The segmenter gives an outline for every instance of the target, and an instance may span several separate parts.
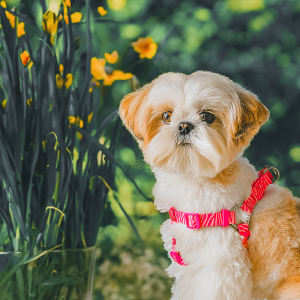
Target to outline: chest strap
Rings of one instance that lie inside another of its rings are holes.
[[[177,210],[173,207],[170,207],[169,213],[172,224],[179,223],[186,225],[190,229],[199,229],[203,227],[220,226],[225,227],[232,225],[239,230],[239,234],[243,237],[242,242],[247,249],[247,241],[250,236],[249,225],[248,223],[236,224],[235,215],[235,211],[230,211],[226,209],[221,210],[221,212],[217,213],[202,214],[194,213],[187,213]],[[267,166],[258,173],[258,177],[252,184],[252,189],[250,195],[243,203],[241,209],[250,215],[256,203],[262,198],[267,186],[274,182],[279,178],[279,173],[277,169]],[[174,237],[172,240],[172,250],[170,254],[174,261],[183,266],[187,265],[184,261],[179,252],[175,250],[176,240]],[[270,171],[271,169],[274,173],[274,177]],[[272,181],[275,177],[275,181]]]
[[[235,224],[236,220],[235,219],[235,211],[230,211],[225,209],[218,213],[201,214],[195,213],[187,213],[176,210],[174,207],[170,207],[169,214],[172,222],[175,222],[184,224],[190,229],[199,229],[203,227],[218,226],[226,227],[231,224]]]

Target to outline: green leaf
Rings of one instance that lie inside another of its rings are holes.
[[[120,168],[125,175],[133,184],[138,191],[143,197],[149,201],[153,201],[153,199],[146,196],[137,185],[135,181],[132,178],[121,165],[117,161],[111,153],[106,147],[101,144],[94,138],[88,133],[82,129],[73,125],[72,126],[73,128],[84,136],[91,144],[94,147],[100,151],[102,151],[110,161]]]

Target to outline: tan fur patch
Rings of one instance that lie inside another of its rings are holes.
[[[142,105],[143,102],[147,100],[148,94],[151,88],[152,84],[147,84],[142,88],[136,91],[125,96],[123,100],[121,101],[119,110],[120,116],[123,122],[127,128],[134,136],[138,141],[144,140],[144,134],[143,129],[139,121],[141,115],[145,109],[145,105]]]
[[[300,299],[300,275],[296,276],[293,276],[286,279],[275,289],[274,295],[274,299],[287,300],[291,300]]]
[[[145,131],[144,146],[146,147],[151,140],[156,136],[162,126],[169,126],[163,122],[162,118],[162,114],[165,112],[169,111],[173,112],[173,107],[170,105],[166,103],[162,103],[161,105],[157,105],[154,109],[154,107],[150,107],[147,111],[147,115],[145,117],[145,122],[146,126]]]
[[[300,257],[299,253],[300,237],[300,221],[296,207],[296,203],[297,199],[293,197],[291,193],[286,189],[281,188],[282,194],[282,201],[270,209],[254,214],[251,218],[250,226],[251,236],[249,240],[248,248],[250,257],[253,267],[252,272],[254,288],[254,297],[256,291],[260,296],[263,291],[265,297],[270,298],[274,290],[278,288],[277,293],[282,293],[286,286],[283,282],[283,278],[294,278],[300,275]],[[298,284],[298,294],[300,298],[300,287]],[[291,298],[277,298],[280,299],[293,299]],[[261,289],[259,292],[259,286]]]
[[[240,175],[240,170],[241,172],[240,166],[237,160],[236,160],[216,176],[217,177],[212,178],[213,183],[217,183],[221,184],[225,186],[233,184],[238,176]]]
[[[240,121],[237,125],[236,137],[242,136],[244,133],[248,133],[253,137],[258,131],[261,126],[267,121],[269,116],[269,112],[267,108],[257,99],[255,95],[245,90],[236,91],[241,102],[241,112],[240,110],[241,115],[239,117]]]

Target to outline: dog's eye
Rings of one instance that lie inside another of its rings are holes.
[[[214,121],[215,117],[212,113],[208,112],[201,112],[200,114],[201,120],[207,123],[207,124],[211,124]]]
[[[168,112],[164,112],[162,115],[162,120],[166,123],[170,123],[171,119],[172,113],[171,111],[166,111]]]

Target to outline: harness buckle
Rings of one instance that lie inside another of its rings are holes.
[[[272,167],[268,165],[264,167],[262,174],[264,174],[268,172],[268,170],[271,174],[273,178],[270,180],[272,180],[272,184],[273,183],[277,182],[280,176],[280,172],[274,167]]]
[[[200,229],[201,227],[199,214],[197,213],[185,213],[184,217],[185,219],[187,228],[192,229]],[[196,222],[196,226],[192,224],[192,221],[190,226],[189,219],[190,221],[189,216],[192,216],[192,220]]]
[[[228,227],[229,225],[229,210],[225,209],[223,209],[222,211],[221,209],[223,220],[222,225],[220,226],[224,227]]]

